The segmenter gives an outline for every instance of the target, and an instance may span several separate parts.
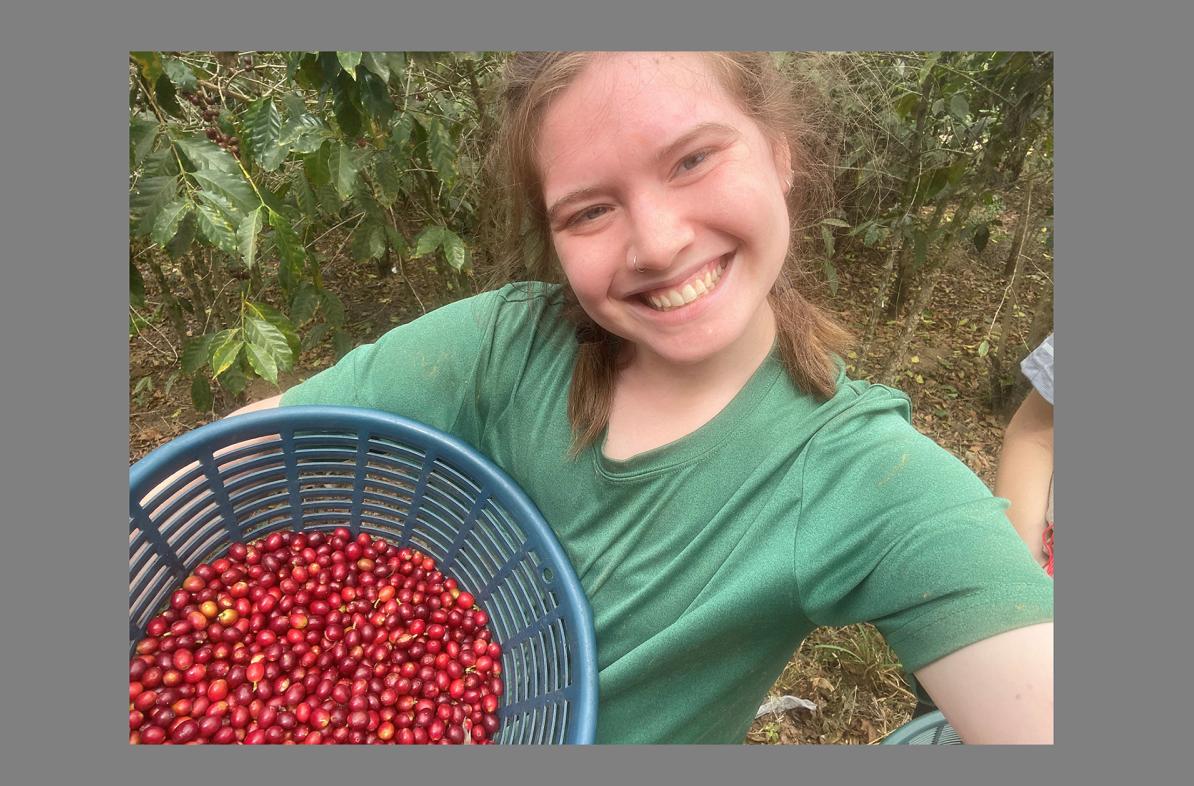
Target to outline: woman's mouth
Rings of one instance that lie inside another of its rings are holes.
[[[670,287],[650,291],[641,295],[642,300],[655,310],[665,312],[677,309],[704,298],[716,288],[729,261],[728,253],[679,284]]]

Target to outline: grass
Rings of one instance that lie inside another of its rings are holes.
[[[772,690],[773,695],[791,695],[807,699],[818,705],[817,711],[798,710],[758,718],[748,734],[746,742],[761,744],[874,744],[911,719],[916,700],[898,660],[876,628],[866,623],[839,628],[819,628],[809,635],[781,674]]]

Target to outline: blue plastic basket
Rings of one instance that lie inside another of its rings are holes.
[[[955,745],[962,744],[962,740],[940,711],[933,711],[910,721],[894,731],[882,740],[882,744],[891,745]]]
[[[296,405],[235,416],[200,427],[154,450],[130,468],[129,654],[150,619],[164,607],[171,591],[199,564],[221,556],[233,541],[248,541],[279,529],[326,530],[345,525],[354,535],[362,531],[426,552],[488,611],[494,639],[502,646],[503,691],[497,744],[585,744],[593,742],[596,724],[597,676],[595,641],[588,602],[563,549],[530,500],[504,472],[462,441],[409,419],[361,408]],[[153,491],[175,473],[190,467],[161,490]],[[253,445],[230,448],[248,440],[260,440]]]

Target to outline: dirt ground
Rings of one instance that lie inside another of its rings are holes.
[[[949,450],[992,486],[1003,426],[1009,413],[993,413],[988,403],[990,365],[976,350],[989,335],[999,307],[1013,308],[1008,354],[1026,355],[1031,318],[1039,299],[1052,290],[1052,264],[1039,242],[1027,244],[1023,277],[1010,299],[1001,270],[1010,240],[995,233],[981,255],[969,249],[938,282],[929,309],[910,349],[907,369],[895,383],[912,398],[914,425]],[[764,715],[755,721],[746,742],[764,744],[874,744],[910,718],[915,703],[895,657],[872,627],[862,625],[841,629],[818,629],[803,643],[771,691],[774,696],[792,695],[815,703],[817,710],[796,709]],[[325,250],[324,284],[341,296],[354,344],[373,340],[389,329],[440,305],[472,293],[477,285],[419,260],[405,262],[403,274],[380,276],[372,264],[361,265],[338,253],[334,239]],[[129,338],[130,376],[130,465],[158,445],[235,409],[235,402],[218,403],[216,412],[200,413],[191,406],[189,379],[173,374],[178,365],[164,320],[151,318]],[[882,261],[861,249],[846,251],[836,261],[839,284],[836,297],[824,292],[822,299],[864,342]],[[282,373],[278,387],[258,379],[249,387],[246,401],[273,395],[333,363],[335,356],[329,341],[303,354],[294,370]],[[903,323],[880,319],[866,354],[853,353],[849,359],[851,375],[872,379]],[[139,316],[152,316],[156,294],[147,280],[147,304]]]

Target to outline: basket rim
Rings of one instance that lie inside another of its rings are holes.
[[[916,736],[937,728],[950,727],[948,721],[940,710],[935,710],[911,720],[893,731],[880,742],[884,745],[903,745]]]
[[[542,557],[552,564],[565,603],[563,614],[576,637],[573,667],[578,693],[570,713],[576,726],[567,735],[566,745],[590,742],[595,738],[598,688],[595,635],[591,608],[573,567],[556,535],[532,501],[516,482],[487,456],[459,438],[411,418],[364,407],[332,405],[292,405],[233,415],[195,428],[152,450],[129,468],[129,511],[139,510],[141,499],[174,473],[218,449],[261,436],[292,433],[299,430],[354,430],[359,438],[380,437],[410,444],[453,463],[460,471],[486,479],[492,497],[518,518],[520,526],[534,534]]]

